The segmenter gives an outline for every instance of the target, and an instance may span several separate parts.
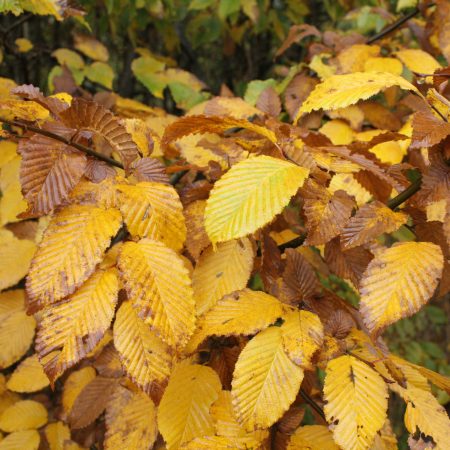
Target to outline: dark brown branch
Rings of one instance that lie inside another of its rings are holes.
[[[109,157],[97,152],[90,148],[81,144],[72,141],[64,137],[40,128],[18,121],[14,120],[10,120],[0,117],[0,122],[7,124],[11,126],[16,126],[22,128],[58,141],[75,148],[90,156],[103,161],[111,165],[119,168],[124,169],[124,166],[119,162]]]
[[[300,390],[300,394],[309,405],[322,417],[325,422],[326,420],[325,415],[321,407],[316,403],[312,397],[307,394],[305,390],[301,388]]]
[[[410,184],[411,185],[395,197],[391,199],[387,202],[387,206],[391,209],[395,209],[411,197],[420,189],[422,181],[421,177],[417,179],[417,180]]]

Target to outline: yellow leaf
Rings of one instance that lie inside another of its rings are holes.
[[[351,128],[345,121],[336,119],[327,122],[318,130],[323,134],[329,138],[334,145],[347,145],[352,143],[354,134]]]
[[[443,267],[443,259],[442,252],[439,246],[428,242],[401,242],[379,252],[368,266],[361,280],[361,295],[360,310],[366,325],[371,332],[377,332],[402,318],[410,316],[419,310],[431,297],[438,283]]]
[[[131,135],[134,142],[135,142],[143,156],[150,156],[151,152],[151,140],[152,134],[148,125],[142,120],[138,118],[129,118],[123,120],[127,131]]]
[[[122,364],[132,380],[146,392],[150,394],[155,385],[162,385],[169,378],[172,362],[172,356],[169,347],[151,331],[150,326],[146,324],[143,320],[139,318],[137,312],[129,301],[123,303],[117,313],[114,328],[114,345],[119,353]]]
[[[340,73],[351,73],[364,71],[366,61],[371,58],[378,56],[381,50],[379,46],[375,45],[355,44],[342,50],[337,56],[337,60],[340,67]]]
[[[182,205],[178,195],[174,188],[171,186],[155,182],[142,182],[135,185],[118,185],[119,197],[119,206],[128,229],[133,237],[143,237],[153,239],[162,242],[171,248],[178,251],[182,249],[186,236],[186,228]]]
[[[64,383],[64,387],[62,397],[62,404],[65,417],[69,416],[72,409],[74,403],[76,399],[85,386],[86,386],[96,377],[96,373],[93,367],[88,366],[76,371],[72,372]]]
[[[113,81],[115,77],[115,74],[111,66],[103,62],[95,62],[85,68],[84,73],[87,78],[93,82],[99,84],[108,88],[109,89],[113,89]]]
[[[354,73],[341,75],[335,75],[316,86],[314,90],[302,105],[297,114],[294,121],[295,122],[305,113],[321,109],[328,110],[332,110],[345,107],[372,96],[389,87],[395,86],[418,93],[417,88],[403,78],[392,74],[388,72],[358,72]]]
[[[20,240],[15,237],[13,233],[5,229],[0,229],[0,291],[9,287],[13,286],[17,283],[27,274],[31,260],[36,250],[36,245],[31,240]]]
[[[28,101],[12,99],[4,99],[0,104],[0,114],[3,118],[12,120],[17,119],[32,122],[39,121],[47,119],[49,115],[49,111],[45,108],[37,103]]]
[[[59,65],[66,66],[70,69],[83,69],[85,65],[83,58],[76,52],[69,49],[63,48],[59,48],[52,53],[52,56],[57,59]]]
[[[18,401],[22,399],[21,398],[18,394],[8,391],[4,391],[2,395],[0,395],[0,416],[5,410]]]
[[[24,304],[24,292],[21,290],[13,290],[0,294],[0,368],[4,369],[20,359],[30,347],[34,336],[36,323],[34,317],[26,315]]]
[[[351,173],[338,173],[332,177],[328,190],[332,193],[334,193],[339,190],[344,190],[348,194],[355,197],[356,202],[358,205],[362,205],[366,203],[370,200],[372,196],[355,178]]]
[[[17,157],[17,143],[10,141],[6,140],[2,140],[1,142],[0,140],[0,169],[6,164],[10,161]]]
[[[167,247],[162,243],[148,239],[143,239],[137,243],[129,242],[124,244],[120,253],[118,263],[129,297],[134,306],[138,309],[140,317],[144,318],[155,332],[170,345],[181,347],[185,345],[194,330],[195,314],[195,306],[189,273],[182,258],[173,250]]]
[[[201,168],[208,168],[209,162],[214,161],[220,164],[223,169],[227,169],[228,165],[225,157],[214,152],[211,148],[207,148],[206,145],[202,145],[207,138],[209,141],[220,140],[219,136],[211,134],[207,134],[203,135],[189,135],[177,140],[175,146],[179,151],[182,157],[189,163]]]
[[[388,141],[377,144],[368,150],[372,153],[381,161],[392,165],[400,163],[403,159],[407,152],[407,148],[402,145],[402,141]]]
[[[155,406],[150,398],[141,392],[133,392],[123,387],[118,386],[113,393],[112,397],[107,406],[105,420],[107,429],[105,437],[104,446],[105,450],[148,449],[152,448],[158,434],[156,418],[156,410]]]
[[[324,334],[323,326],[318,316],[308,311],[301,310],[291,312],[283,317],[284,322],[281,328],[283,346],[286,353],[291,361],[305,369],[312,369],[311,359],[314,354],[322,345]]]
[[[443,68],[436,59],[428,53],[422,50],[418,49],[406,49],[395,52],[395,56],[411,71],[415,73],[424,74],[433,74],[435,70]],[[433,79],[430,77],[426,77],[428,78]]]
[[[100,42],[94,38],[90,36],[77,34],[74,38],[75,42],[74,47],[79,51],[90,58],[94,60],[103,62],[107,62],[109,58],[109,53],[106,47]]]
[[[281,329],[277,327],[270,327],[257,335],[247,344],[241,353],[236,364],[232,384],[233,405],[241,423],[249,430],[269,427],[275,423],[289,407],[296,397],[303,379],[303,370],[291,361],[283,350]]]
[[[15,44],[17,47],[19,52],[22,53],[26,53],[32,49],[33,48],[33,44],[32,43],[29,39],[23,38],[19,38],[15,40]]]
[[[46,409],[41,403],[31,400],[23,400],[16,403],[5,410],[0,417],[0,429],[6,432],[12,432],[39,428],[47,423],[48,417]]]
[[[186,220],[187,236],[186,243],[186,247],[191,256],[197,261],[200,255],[210,243],[204,227],[204,213],[206,205],[206,200],[196,200],[185,207],[184,212]]]
[[[259,443],[253,437],[243,437],[239,438],[235,437],[213,436],[208,436],[204,437],[198,437],[188,443],[181,446],[180,449],[187,450],[237,450],[260,449]]]
[[[196,332],[192,337],[188,345],[187,351],[194,351],[201,342],[207,337],[212,335],[225,336],[244,334],[251,335],[272,324],[282,314],[281,303],[274,297],[261,291],[253,291],[249,289],[244,290],[225,296],[202,317],[198,320]]]
[[[237,290],[244,289],[250,276],[253,266],[254,251],[253,246],[250,240],[246,238],[238,240],[233,240],[223,243],[218,244],[216,248],[210,247],[201,255],[193,273],[193,286],[197,312],[198,315],[202,315],[215,305],[224,295],[229,294]]]
[[[65,442],[70,440],[71,436],[69,427],[62,422],[58,421],[47,425],[45,429],[45,435],[50,448],[50,450],[65,450]]]
[[[16,432],[10,434],[0,441],[0,450],[38,450],[40,442],[40,437],[39,433],[35,430],[24,430]]]
[[[235,165],[215,184],[207,203],[205,211],[205,228],[210,238],[213,243],[229,240],[245,236],[254,232],[272,220],[289,202],[291,198],[303,184],[309,173],[308,169],[297,166],[290,162],[267,156],[259,156],[239,162]]]
[[[111,239],[117,232],[121,224],[120,212],[112,209],[106,210],[92,206],[84,205],[73,205],[65,208],[53,217],[45,233],[39,248],[32,262],[27,281],[28,307],[30,312],[36,311],[73,293],[94,271],[96,266],[102,259]]]
[[[326,418],[331,427],[336,443],[345,450],[360,450],[367,449],[371,446],[376,434],[382,427],[386,420],[387,402],[387,387],[381,376],[363,362],[349,355],[345,355],[330,361],[327,365],[323,391],[326,402],[324,409]]]
[[[98,271],[87,280],[73,295],[62,301],[44,308],[39,324],[39,329],[36,341],[36,350],[41,360],[47,357],[50,353],[55,352],[49,360],[45,362],[44,369],[49,378],[53,382],[65,371],[77,363],[93,350],[109,327],[114,314],[119,288],[119,283],[116,268],[103,271]]]
[[[27,207],[27,203],[23,197],[21,184],[19,178],[19,173],[21,161],[20,157],[16,156],[2,166],[0,174],[0,189],[1,193],[0,204],[0,225],[13,222],[20,220],[17,216],[21,213],[26,211]]]
[[[214,424],[209,411],[212,403],[216,401],[221,390],[221,385],[218,375],[210,367],[181,363],[173,372],[158,409],[158,420],[159,430],[167,445],[168,450],[175,449],[199,436],[205,436],[214,434]]]
[[[403,73],[403,67],[401,63],[397,59],[393,58],[385,57],[370,57],[365,61],[364,66],[364,72],[388,72],[394,75],[399,76]]]
[[[288,445],[287,450],[339,450],[338,446],[333,439],[332,433],[328,429],[326,426],[320,425],[306,425],[298,428],[291,438]]]
[[[7,388],[12,391],[16,392],[25,393],[36,392],[48,386],[50,382],[44,371],[41,363],[40,363],[36,354],[34,354],[21,362],[19,366],[15,369],[7,383]]]

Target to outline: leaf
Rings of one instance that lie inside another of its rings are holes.
[[[309,450],[339,450],[338,446],[333,439],[333,436],[326,426],[320,425],[306,425],[298,428],[291,438],[288,445],[287,450],[298,450],[302,449]]]
[[[93,82],[104,86],[109,89],[113,89],[113,83],[115,76],[114,70],[111,67],[111,66],[103,62],[95,62],[90,65],[85,67],[84,73],[87,78]]]
[[[7,383],[7,388],[11,391],[23,393],[29,393],[38,391],[50,385],[50,382],[43,369],[42,365],[39,361],[37,354],[34,354],[21,362],[19,366],[15,369]]]
[[[375,201],[369,204],[363,205],[347,223],[342,231],[341,238],[342,247],[347,250],[354,247],[367,243],[374,239],[383,233],[391,233],[397,230],[399,227],[407,222],[407,215],[401,212],[395,212],[380,202]]]
[[[25,430],[23,431],[13,432],[0,441],[0,450],[14,450],[18,449],[29,450],[38,450],[40,443],[40,437],[39,433],[35,430]]]
[[[313,367],[311,360],[315,352],[321,347],[324,336],[324,330],[321,321],[317,315],[304,310],[290,312],[283,317],[284,322],[280,328],[282,337],[283,348],[290,360],[304,369],[312,369]]]
[[[221,336],[239,335],[242,334],[251,335],[267,327],[276,321],[282,314],[281,303],[274,297],[261,291],[253,291],[249,289],[243,289],[241,291],[225,296],[214,305],[203,317],[199,318],[196,330],[189,343],[188,348],[193,351],[206,337],[214,335]]]
[[[432,112],[428,111],[420,111],[414,114],[412,124],[413,130],[411,148],[431,147],[434,145],[438,144],[450,134],[450,124],[437,117]]]
[[[217,450],[244,450],[258,448],[258,443],[253,437],[235,437],[213,436],[206,436],[204,437],[198,437],[188,443],[181,446],[180,449],[187,450],[208,450],[212,449]]]
[[[132,380],[148,394],[150,395],[155,385],[163,386],[168,378],[170,374],[173,357],[168,346],[152,332],[149,325],[139,318],[137,312],[129,301],[123,303],[117,313],[114,328],[114,344],[119,354],[122,364]]]
[[[71,294],[94,272],[96,266],[102,259],[111,239],[117,232],[121,224],[120,215],[118,211],[111,209],[106,210],[92,206],[82,205],[73,205],[67,207],[55,215],[51,220],[39,248],[34,257],[28,274],[26,286],[28,298],[28,312],[34,312]]]
[[[325,188],[314,182],[308,182],[302,190],[301,195],[305,198],[304,207],[304,212],[306,216],[306,225],[308,233],[305,245],[315,245],[324,244],[341,233],[344,226],[350,217],[353,209],[355,205],[353,199],[345,192],[341,190],[331,193]]]
[[[65,418],[69,415],[73,407],[74,402],[86,385],[90,383],[97,376],[94,368],[87,366],[71,373],[65,381],[64,386],[62,397],[62,405]]]
[[[257,156],[237,163],[215,184],[208,200],[205,212],[205,227],[209,237],[213,243],[229,240],[245,236],[254,232],[272,220],[288,203],[290,199],[301,186],[308,175],[308,169],[297,166],[289,162],[267,156]]]
[[[382,427],[386,419],[387,403],[388,394],[386,385],[380,375],[363,362],[349,355],[345,355],[330,361],[327,365],[323,391],[326,402],[324,409],[326,418],[331,427],[336,443],[345,450],[367,449],[371,446],[376,434]]]
[[[139,182],[144,182],[144,181],[161,183],[166,184],[170,184],[170,181],[166,171],[166,166],[157,159],[155,158],[145,157],[137,160],[133,162],[132,167],[133,174]]]
[[[206,205],[206,200],[196,200],[185,207],[184,212],[186,223],[187,232],[186,247],[190,255],[197,261],[201,253],[209,246],[210,242],[204,227],[204,213]]]
[[[36,324],[34,317],[27,315],[24,306],[24,294],[23,290],[12,290],[0,294],[0,368],[5,369],[20,359],[28,350],[33,340]]]
[[[118,265],[130,300],[139,312],[139,316],[143,318],[160,337],[170,345],[183,347],[193,332],[195,319],[195,306],[189,273],[180,256],[162,243],[148,239],[143,239],[137,243],[126,242],[123,246],[119,256]]]
[[[31,240],[20,240],[15,237],[13,233],[5,229],[0,229],[0,291],[15,285],[27,274],[33,256],[36,250],[36,245]]]
[[[302,105],[297,114],[294,120],[295,123],[305,113],[321,109],[328,110],[332,110],[345,107],[354,104],[360,100],[366,99],[391,86],[398,86],[403,89],[412,91],[418,94],[417,88],[403,78],[387,72],[357,72],[343,75],[333,75],[315,87],[311,94]]]
[[[271,116],[277,117],[281,112],[282,104],[281,106],[281,101],[277,93],[273,87],[271,85],[265,89],[261,93],[256,104],[257,108],[258,108],[262,111]]]
[[[31,400],[21,400],[8,408],[0,415],[0,429],[8,433],[12,432],[39,428],[47,423],[48,417],[46,409],[41,403]]]
[[[133,392],[119,385],[115,390],[107,406],[105,420],[107,429],[104,444],[106,450],[116,450],[146,448],[147,449],[152,448],[158,433],[156,419],[156,408],[152,401],[144,394],[140,392]]]
[[[45,433],[46,439],[49,445],[50,450],[65,450],[65,442],[70,440],[71,436],[69,427],[59,420],[58,422],[48,424],[45,429]]]
[[[404,317],[408,317],[415,313],[429,300],[437,286],[443,267],[443,259],[442,252],[439,246],[428,242],[401,242],[379,252],[369,265],[366,270],[361,281],[361,296],[360,309],[364,322],[371,332],[378,333],[388,325],[393,323]]]
[[[250,341],[242,351],[236,364],[232,385],[233,405],[240,421],[247,430],[251,430],[270,427],[281,417],[295,399],[303,379],[303,370],[291,361],[285,353],[282,344],[282,334],[279,327],[271,327],[261,332]]]
[[[74,39],[74,48],[90,58],[97,61],[106,62],[109,60],[109,53],[106,47],[100,42],[94,38],[87,35],[75,34]]]
[[[75,400],[69,416],[69,422],[72,429],[84,428],[96,420],[103,412],[107,404],[116,385],[117,381],[113,379],[99,376],[97,376],[82,388]]]
[[[127,228],[133,237],[143,237],[153,239],[162,242],[171,248],[178,251],[182,249],[186,236],[186,229],[182,204],[176,191],[172,186],[154,182],[142,182],[135,185],[126,185],[122,184],[117,186],[119,193],[119,206]]]
[[[181,118],[166,127],[162,140],[163,147],[167,147],[171,142],[186,136],[193,134],[218,133],[219,134],[231,128],[243,128],[265,137],[272,143],[277,143],[277,139],[274,132],[262,126],[256,125],[251,122],[244,119],[239,119],[231,117],[204,116],[202,115],[193,115]]]
[[[158,409],[158,422],[159,430],[167,445],[168,450],[175,449],[199,436],[206,436],[214,433],[214,424],[209,412],[211,405],[217,400],[221,387],[220,381],[216,373],[209,367],[198,365],[190,365],[184,363],[176,367],[171,376]]]
[[[441,69],[442,67],[436,59],[428,53],[422,50],[418,49],[404,49],[394,53],[397,58],[413,73],[426,74],[433,74],[437,69]]]
[[[201,255],[193,273],[192,280],[196,305],[197,315],[202,315],[212,308],[223,296],[245,288],[252,272],[254,253],[253,246],[250,240],[246,238],[238,240],[233,240],[223,243],[218,244],[216,248],[210,247]]]
[[[120,157],[126,169],[129,169],[130,165],[139,155],[138,149],[124,125],[108,110],[99,104],[79,98],[74,98],[70,107],[63,111],[59,116],[65,125],[81,130],[89,130],[101,136]]]
[[[60,302],[46,307],[42,312],[36,342],[36,350],[41,360],[45,360],[44,370],[52,382],[68,369],[85,357],[92,351],[108,329],[113,318],[119,289],[117,270],[113,268],[105,271],[98,271],[93,275],[70,297]]]

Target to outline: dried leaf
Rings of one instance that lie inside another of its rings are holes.
[[[137,160],[132,163],[132,172],[133,174],[139,182],[155,182],[165,184],[170,184],[170,181],[166,171],[166,166],[157,159],[155,158],[145,157]]]
[[[190,255],[197,261],[199,258],[201,253],[209,246],[210,242],[204,226],[204,213],[206,205],[206,200],[197,200],[185,206],[184,212],[187,231],[186,247]]]
[[[75,401],[85,386],[95,379],[96,375],[95,369],[89,366],[88,366],[76,371],[72,372],[68,377],[64,384],[62,399],[62,405],[65,418],[69,415],[73,407]]]
[[[414,114],[412,125],[413,129],[411,148],[431,147],[439,143],[447,137],[450,133],[450,124],[437,117],[431,111],[421,112],[420,111]]]

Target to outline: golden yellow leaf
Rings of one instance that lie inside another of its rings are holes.
[[[171,376],[158,409],[158,420],[159,430],[167,445],[168,450],[175,449],[199,436],[205,436],[214,434],[214,424],[209,411],[212,403],[216,401],[221,390],[221,385],[218,375],[209,367],[198,365],[189,365],[185,362],[176,367]]]
[[[48,418],[47,411],[41,403],[31,400],[22,400],[14,404],[5,410],[0,417],[0,430],[7,432],[12,432],[39,428],[47,423]]]
[[[343,120],[336,119],[326,122],[319,130],[320,132],[329,138],[331,142],[335,145],[345,145],[350,144],[353,140],[354,133],[350,126]]]
[[[44,364],[44,369],[49,378],[53,382],[65,371],[77,363],[93,350],[109,327],[113,318],[118,295],[119,285],[117,270],[113,268],[105,271],[98,271],[87,280],[74,294],[58,303],[50,305],[43,310],[39,323],[39,328],[36,341],[36,350],[41,360],[54,353]]]
[[[252,437],[239,437],[207,436],[205,437],[198,437],[180,447],[180,449],[187,450],[237,450],[260,449],[261,447],[257,441]]]
[[[402,74],[403,68],[402,64],[398,60],[394,58],[386,57],[370,57],[365,61],[364,66],[364,72],[388,72],[394,75],[400,76]]]
[[[351,73],[364,71],[366,61],[371,58],[376,57],[379,55],[381,48],[377,45],[354,44],[342,50],[337,56],[337,61],[340,67],[340,73]]]
[[[233,240],[223,243],[218,244],[215,249],[211,246],[202,254],[194,270],[192,280],[196,305],[197,314],[202,315],[210,309],[225,295],[241,289],[245,288],[253,267],[254,252],[252,243],[248,238],[244,238],[237,240]]]
[[[17,143],[10,141],[6,140],[2,140],[1,142],[0,140],[0,169],[6,164],[10,161],[17,157]]]
[[[201,168],[207,168],[210,161],[214,161],[220,164],[223,169],[226,169],[228,165],[224,156],[218,154],[204,144],[205,141],[212,142],[216,147],[220,140],[220,136],[208,133],[204,135],[189,135],[177,140],[174,145],[180,153],[183,158],[189,163]]]
[[[282,334],[279,327],[271,327],[257,334],[245,347],[239,357],[235,367],[232,384],[233,405],[241,423],[250,431],[256,429],[269,427],[278,420],[296,398],[304,375],[302,369],[291,361],[285,353],[282,343]]]
[[[327,365],[323,391],[326,402],[324,409],[326,418],[331,427],[336,443],[345,450],[359,450],[368,449],[372,443],[376,434],[382,427],[386,419],[387,403],[387,387],[381,376],[370,367],[361,361],[349,355],[345,355],[330,361]]]
[[[441,248],[435,244],[427,242],[400,242],[377,253],[375,257],[369,264],[361,280],[361,295],[360,310],[366,325],[371,332],[378,332],[386,327],[402,318],[410,316],[419,310],[431,297],[437,285],[443,269],[443,258]]]
[[[71,436],[69,427],[59,420],[58,422],[48,424],[45,428],[45,435],[50,448],[50,450],[65,450],[65,442],[70,440]]]
[[[119,177],[116,178],[116,179],[109,177],[98,183],[91,182],[86,180],[81,180],[70,193],[70,203],[77,203],[83,205],[93,205],[107,209],[116,207],[118,203],[117,196],[116,184]]]
[[[9,287],[13,286],[21,280],[27,273],[33,256],[36,250],[36,245],[31,240],[21,240],[16,238],[13,233],[5,229],[0,229],[0,291]]]
[[[3,165],[0,171],[0,189],[1,193],[0,204],[0,225],[2,225],[20,220],[17,216],[27,210],[27,203],[23,197],[19,177],[19,173],[21,161],[20,157],[16,156],[11,160]]]
[[[205,228],[210,238],[213,243],[229,240],[245,236],[254,232],[272,220],[288,204],[290,199],[302,185],[309,173],[308,169],[297,166],[290,162],[267,156],[257,156],[237,163],[216,183],[207,202],[205,213]]]
[[[38,450],[40,442],[40,437],[39,433],[35,430],[24,430],[22,431],[14,432],[10,434],[0,441],[0,450]]]
[[[305,369],[312,369],[311,359],[314,354],[322,345],[324,334],[322,323],[317,315],[308,311],[301,310],[299,311],[293,311],[282,317],[284,321],[281,327],[282,339],[284,349],[291,361]]]
[[[83,35],[77,34],[74,38],[74,47],[79,51],[90,58],[99,61],[103,62],[107,62],[109,58],[109,53],[107,48],[100,42],[94,38],[88,35]]]
[[[34,317],[26,315],[24,301],[24,290],[12,290],[0,294],[0,368],[5,369],[20,359],[30,347],[34,336],[36,323]]]
[[[36,103],[22,100],[8,99],[3,99],[0,105],[0,114],[3,118],[11,120],[17,119],[32,122],[39,121],[47,119],[49,115],[49,111],[42,106]]]
[[[62,404],[65,417],[69,416],[72,409],[74,403],[76,399],[85,386],[89,384],[96,376],[95,368],[88,366],[76,371],[72,372],[64,383],[64,387],[62,397]]]
[[[333,176],[329,185],[328,189],[332,194],[339,190],[344,190],[348,194],[355,197],[356,202],[358,205],[362,205],[369,201],[373,197],[355,178],[352,173],[338,173]]]
[[[19,52],[22,53],[26,53],[32,49],[33,48],[33,44],[32,43],[29,39],[23,38],[19,38],[14,41],[14,42],[17,47]]]
[[[105,437],[104,446],[105,450],[146,449],[152,448],[158,434],[156,416],[156,409],[151,399],[146,395],[140,392],[133,392],[123,387],[118,386],[113,393],[112,397],[107,406],[105,419],[107,429]]]
[[[119,258],[118,263],[129,297],[134,306],[138,309],[140,317],[144,318],[155,332],[170,345],[184,346],[194,330],[195,314],[195,306],[189,273],[182,258],[173,250],[167,247],[163,243],[148,239],[143,239],[137,243],[128,242],[123,245]]]
[[[173,187],[165,184],[153,182],[142,182],[135,185],[119,185],[119,206],[128,229],[133,237],[146,238],[152,239],[163,242],[167,246],[177,251],[181,250],[184,244],[186,237],[186,229],[182,205],[177,193]]]
[[[246,334],[251,335],[275,322],[282,315],[281,303],[274,297],[261,291],[253,291],[249,289],[245,289],[232,294],[225,296],[202,317],[198,319],[197,328],[188,345],[185,351],[194,351],[197,347],[206,337],[214,335],[223,336]]]
[[[376,145],[368,150],[375,155],[381,162],[387,163],[392,165],[400,163],[403,159],[407,152],[407,147],[402,144],[403,141],[387,141]]]
[[[335,75],[316,86],[314,90],[302,105],[297,114],[294,121],[295,122],[305,113],[321,109],[328,110],[332,110],[345,107],[370,97],[391,86],[398,86],[403,89],[412,91],[418,93],[418,89],[405,79],[387,72],[356,72],[343,75]]]
[[[94,272],[96,266],[102,259],[111,239],[117,232],[121,224],[120,212],[112,209],[106,210],[92,206],[84,205],[72,205],[63,209],[53,217],[45,233],[39,248],[32,262],[27,279],[28,311],[34,312],[71,294]]]
[[[442,67],[436,59],[428,53],[422,50],[418,49],[406,49],[395,52],[395,56],[411,71],[415,73],[424,74],[433,74],[435,70],[442,68]]]
[[[136,310],[129,301],[123,303],[117,313],[114,328],[114,345],[119,353],[122,364],[132,380],[146,392],[150,394],[154,385],[162,385],[169,377],[173,358],[169,347],[159,338],[152,331],[149,325],[139,318]]]
[[[366,243],[384,233],[391,233],[407,222],[408,216],[401,212],[395,212],[390,209],[380,202],[376,201],[361,207],[353,217],[346,224],[341,235],[341,242],[344,249],[349,249]]]
[[[22,398],[17,394],[13,392],[9,391],[5,391],[1,396],[0,394],[0,416],[5,410],[18,401]]]
[[[338,446],[333,439],[333,436],[326,426],[320,425],[306,425],[298,428],[289,441],[287,450],[339,450]]]
[[[7,383],[7,388],[12,391],[16,392],[25,393],[36,392],[48,386],[50,382],[47,376],[44,372],[42,365],[39,361],[36,353],[21,362],[19,366],[15,369]]]
[[[149,156],[151,153],[151,135],[149,126],[142,120],[138,118],[128,118],[123,121],[128,132],[132,137],[133,140],[136,144],[143,156]]]

